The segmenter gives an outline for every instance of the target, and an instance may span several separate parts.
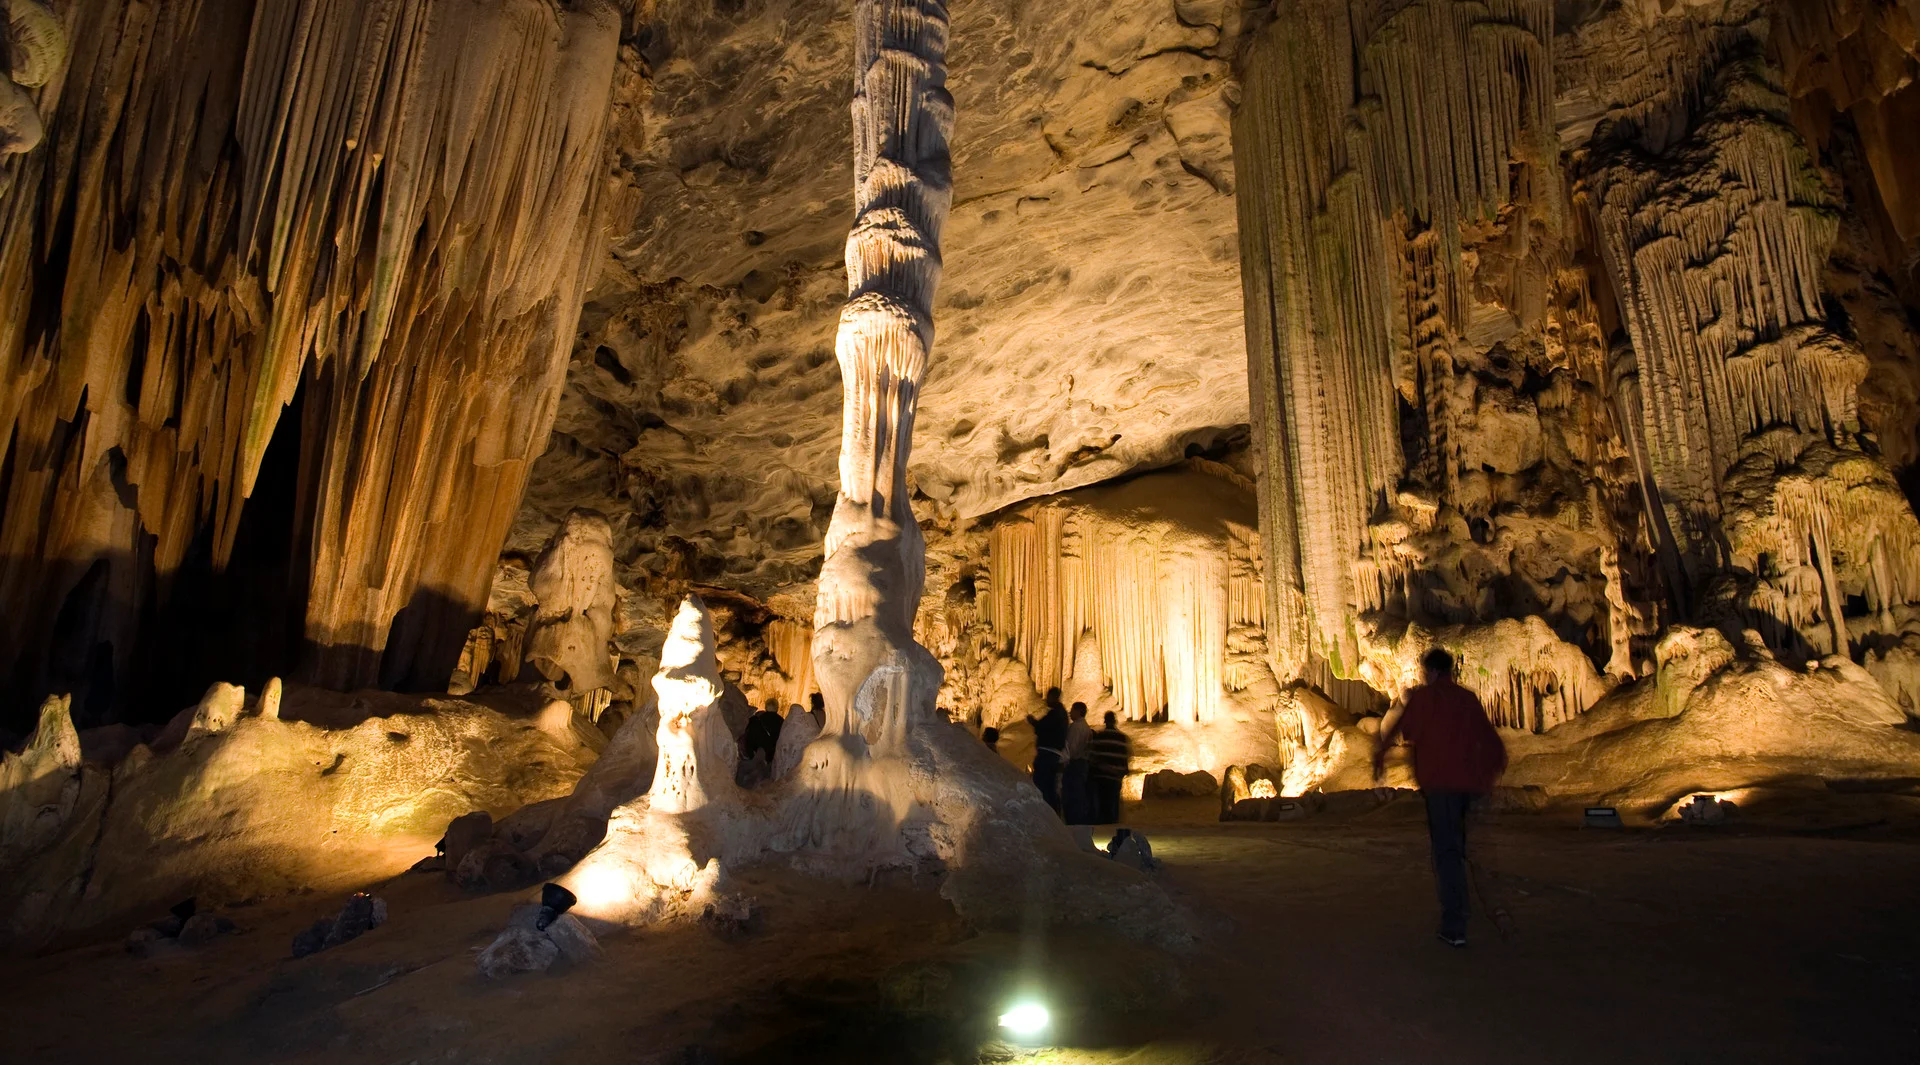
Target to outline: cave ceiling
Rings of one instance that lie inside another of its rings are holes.
[[[1126,0],[1112,4],[963,3],[953,10],[954,198],[936,314],[939,331],[916,425],[912,478],[922,520],[976,517],[1017,501],[1164,464],[1233,439],[1248,417],[1230,141],[1231,59],[1243,14],[1234,4]],[[852,50],[848,22],[837,4],[756,0],[734,8],[668,1],[636,17],[622,50],[615,92],[608,254],[587,304],[555,431],[508,549],[532,552],[570,506],[591,506],[611,514],[622,563],[650,565],[663,537],[680,537],[695,578],[764,594],[811,579],[833,494],[841,389],[831,343],[845,287],[842,247],[852,204],[846,76]]]

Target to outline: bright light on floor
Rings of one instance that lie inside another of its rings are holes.
[[[999,1024],[1013,1035],[1023,1037],[1037,1035],[1046,1029],[1050,1022],[1049,1011],[1041,1004],[1028,1002],[1015,1005],[999,1017]]]

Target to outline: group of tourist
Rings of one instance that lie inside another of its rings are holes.
[[[1131,743],[1125,732],[1119,729],[1114,712],[1104,714],[1104,728],[1095,732],[1087,722],[1088,710],[1084,702],[1074,702],[1070,709],[1062,704],[1060,689],[1052,688],[1046,693],[1046,711],[1041,717],[1026,716],[1036,736],[1036,750],[1032,765],[1032,778],[1045,801],[1071,825],[1111,825],[1119,822],[1121,791],[1131,761]],[[990,746],[997,740],[997,731],[988,740]]]

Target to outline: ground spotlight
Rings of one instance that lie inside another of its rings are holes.
[[[1037,1002],[1025,1001],[1014,1005],[999,1016],[999,1025],[1012,1036],[1026,1040],[1044,1033],[1050,1024],[1050,1014],[1046,1007]]]
[[[542,889],[541,907],[536,920],[536,929],[543,931],[578,901],[573,892],[556,883],[546,883]]]

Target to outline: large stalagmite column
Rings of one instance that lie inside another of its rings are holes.
[[[849,292],[836,340],[844,392],[839,494],[826,542],[816,610],[815,668],[828,708],[827,735],[862,732],[871,740],[897,734],[908,705],[930,709],[940,678],[939,665],[913,641],[911,627],[924,581],[924,545],[908,502],[906,476],[917,395],[933,339],[931,306],[940,268],[938,239],[951,197],[948,141],[954,110],[944,82],[949,17],[941,0],[859,0],[855,12],[855,93],[853,103],[856,214],[846,249]],[[889,720],[852,720],[854,698],[874,671],[891,661],[912,678],[905,690],[872,710]]]

